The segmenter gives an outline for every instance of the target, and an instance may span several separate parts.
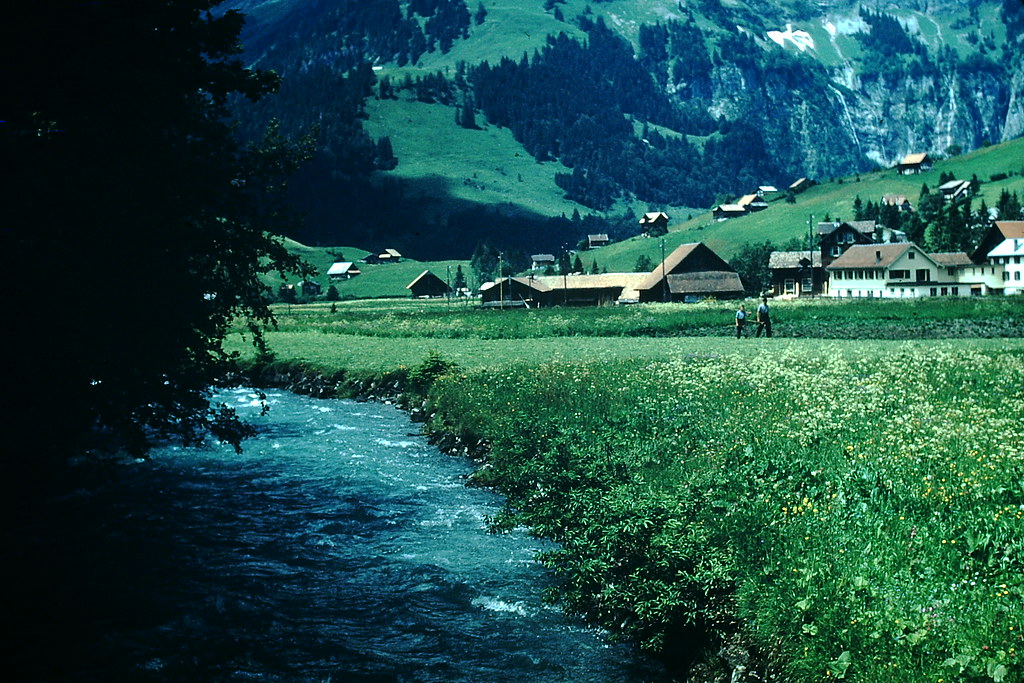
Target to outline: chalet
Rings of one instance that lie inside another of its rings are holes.
[[[327,274],[331,280],[345,280],[350,279],[361,274],[361,271],[351,262],[336,262],[328,269]]]
[[[913,211],[913,207],[911,203],[905,195],[887,194],[881,198],[881,204],[885,206],[891,206],[897,208],[899,212]]]
[[[948,202],[971,196],[971,185],[970,181],[962,180],[951,180],[937,187],[944,200]]]
[[[851,221],[843,222],[838,220],[833,222],[818,222],[818,232],[821,248],[822,263],[825,268],[835,259],[840,257],[847,249],[856,244],[871,244],[875,242],[876,221]]]
[[[756,212],[768,208],[768,204],[761,195],[755,193],[746,195],[737,200],[736,204],[742,207],[749,212]]]
[[[640,225],[645,233],[657,232],[664,233],[667,229],[669,217],[665,212],[647,212],[639,220]]]
[[[511,277],[507,276],[491,282],[486,283],[480,287],[481,305],[488,308],[515,308],[520,307],[533,308],[551,305],[551,287],[541,282],[539,278],[531,277]]]
[[[769,254],[769,268],[771,272],[773,296],[782,297],[795,297],[816,295],[826,293],[827,274],[822,265],[822,252],[804,250],[802,251],[776,251]]]
[[[806,177],[802,177],[792,183],[787,189],[795,194],[805,191],[811,186],[810,182]]]
[[[1024,221],[997,221],[983,238],[978,250],[971,259],[976,263],[980,252],[983,251],[986,265],[994,276],[998,269],[1000,280],[997,288],[1006,294],[1024,294]]]
[[[768,197],[778,193],[778,189],[774,186],[768,185],[763,185],[758,187],[757,194],[760,197]]]
[[[552,276],[541,276],[534,278],[535,281],[550,288],[550,304],[570,306],[598,306],[619,303],[634,303],[639,301],[638,286],[648,277],[648,273],[608,273],[604,274],[579,274]]]
[[[897,170],[900,175],[906,175],[923,173],[931,169],[932,165],[932,159],[925,153],[914,153],[912,154],[907,154],[897,166]]]
[[[721,221],[746,215],[748,210],[744,207],[737,204],[723,204],[714,208],[712,212],[713,218],[717,221]]]
[[[605,234],[588,234],[587,238],[588,248],[592,249],[604,246],[610,243],[609,235]]]
[[[397,263],[401,262],[402,256],[396,249],[386,249],[378,253],[372,253],[366,256],[363,260],[365,263],[372,264],[393,263]]]
[[[412,296],[419,298],[432,298],[441,297],[449,295],[452,291],[451,287],[443,280],[429,270],[425,270],[405,287],[410,290]]]
[[[308,297],[312,297],[321,294],[322,289],[320,284],[318,282],[306,280],[299,283],[303,296]]]
[[[531,256],[531,270],[542,270],[550,267],[553,268],[556,263],[556,259],[554,255],[550,254],[535,254]]]
[[[977,283],[966,282],[958,277],[959,271],[969,259],[965,255],[929,255],[916,245],[909,243],[854,245],[827,267],[830,277],[829,291],[831,296],[842,297],[894,298],[932,296],[970,296]]]
[[[702,243],[683,244],[670,254],[638,284],[639,301],[684,301],[689,302],[707,298],[729,299],[743,297],[744,291],[740,277],[729,264]]]

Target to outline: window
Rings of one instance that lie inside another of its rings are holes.
[[[903,279],[910,280],[910,270],[896,269],[898,270],[890,270],[890,279]]]
[[[914,251],[910,251],[909,253],[908,251],[907,258],[914,261],[916,254]]]
[[[951,288],[951,291],[952,295],[957,296],[959,295],[959,288],[955,286]]]
[[[811,278],[804,278],[801,285],[802,289],[804,293],[813,293],[813,283]]]
[[[948,288],[946,287],[942,287],[941,290],[941,295],[943,296],[947,296],[948,294]]]
[[[932,296],[936,296],[937,294],[937,290],[935,287],[931,287],[933,288],[930,288],[930,295]]]
[[[1002,278],[1004,282],[1009,281],[1011,275],[1007,272],[1003,272],[1002,277]]]
[[[1015,271],[1014,274],[1014,280],[1016,281],[1020,281],[1021,279],[1021,271]]]
[[[839,245],[833,245],[830,250],[830,255],[833,257],[838,257],[843,253]]]
[[[916,272],[916,280],[919,282],[924,282],[930,280],[930,273],[929,269],[918,269]]]
[[[791,279],[786,279],[784,282],[784,293],[791,295],[795,293],[795,280]]]
[[[947,275],[950,276],[954,276],[955,274],[955,268],[951,267],[947,268]]]

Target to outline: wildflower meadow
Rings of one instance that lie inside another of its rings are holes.
[[[542,559],[561,579],[553,596],[618,635],[637,640],[652,650],[700,660],[730,647],[762,680],[815,681],[833,678],[860,681],[1020,681],[1024,615],[1024,354],[945,349],[910,343],[885,355],[825,342],[815,350],[766,348],[761,353],[686,355],[660,361],[558,364],[472,372],[449,371],[433,384],[433,428],[491,442],[491,450],[474,480],[505,492],[508,504],[493,527],[523,526],[560,544]]]

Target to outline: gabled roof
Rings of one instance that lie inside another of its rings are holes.
[[[448,285],[436,275],[429,270],[425,270],[411,282],[406,287],[406,289],[411,289],[419,283],[427,284],[428,283],[438,284],[438,283],[448,289]]]
[[[337,262],[332,264],[327,272],[327,275],[343,275],[353,270],[358,271],[352,262]]]
[[[806,261],[809,253],[807,249],[802,251],[780,251],[772,252],[769,256],[769,269],[794,269],[802,267],[801,261]],[[811,260],[812,268],[820,268],[822,265],[821,251],[815,250],[811,254]]]
[[[952,192],[970,185],[970,181],[954,179],[942,184],[937,189],[942,192]]]
[[[892,264],[910,250],[917,247],[911,243],[898,243],[896,244],[884,244],[852,245],[830,265],[826,269],[885,268]]]
[[[997,230],[1003,235],[1004,239],[1019,239],[1024,238],[1024,221],[996,221],[994,225]]]
[[[1020,256],[1024,255],[1024,237],[1019,238],[1013,238],[1005,240],[998,245],[987,254],[988,258],[1011,256]]]
[[[760,199],[757,194],[747,194],[737,200],[736,204],[742,207],[746,207]]]
[[[393,258],[401,258],[402,255],[397,250],[388,248],[384,250],[384,253]]]
[[[536,263],[539,262],[549,262],[554,263],[556,259],[554,255],[550,254],[535,254],[531,256],[531,261]]]
[[[723,204],[716,207],[716,210],[719,210],[723,212],[727,212],[746,213],[747,211],[746,207],[738,204]]]
[[[972,255],[972,260],[976,263],[982,263],[987,257],[989,253],[1003,241],[1009,239],[1024,239],[1024,221],[995,221],[982,238],[977,248]]]
[[[637,288],[643,290],[651,290],[662,282],[663,275],[679,274],[674,272],[688,260],[692,257],[698,257],[695,262],[703,261],[704,265],[713,264],[713,268],[702,267],[699,272],[715,271],[730,272],[731,268],[728,264],[704,244],[699,242],[680,245],[674,250],[646,276]],[[698,272],[695,268],[693,272]]]
[[[819,235],[826,235],[831,234],[843,226],[847,226],[866,236],[872,236],[876,227],[876,221],[836,221],[832,222],[818,222],[818,231]]]
[[[497,287],[504,282],[520,284],[530,289],[540,292],[551,292],[551,287],[544,283],[541,278],[513,277],[507,276],[494,281],[485,283],[480,287],[480,291],[485,291]]]
[[[911,154],[907,154],[900,163],[900,165],[917,165],[923,163],[928,160],[928,153],[913,153]]]
[[[930,253],[927,255],[939,265],[945,267],[967,266],[974,265],[969,255],[964,252],[940,252],[938,253]]]
[[[669,221],[669,216],[664,212],[646,212],[639,220],[639,224],[645,224],[657,222],[659,220]]]
[[[676,275],[669,275],[667,279],[670,292],[674,294],[736,294],[744,291],[740,277],[737,272],[719,271],[707,271],[703,272],[687,273]]]
[[[767,193],[771,193],[778,192],[778,190],[775,186],[769,185],[763,185],[758,188],[760,192]]]
[[[794,190],[800,187],[808,182],[808,179],[805,177],[801,177],[789,185],[789,189]]]

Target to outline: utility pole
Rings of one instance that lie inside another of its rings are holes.
[[[660,243],[662,264],[663,297],[663,302],[668,302],[668,285],[666,272],[665,255],[665,242],[663,238]]]
[[[813,257],[813,214],[810,214],[808,222],[809,230],[809,261],[808,265],[810,276],[810,281],[811,285],[809,295],[813,296],[814,282]]]

